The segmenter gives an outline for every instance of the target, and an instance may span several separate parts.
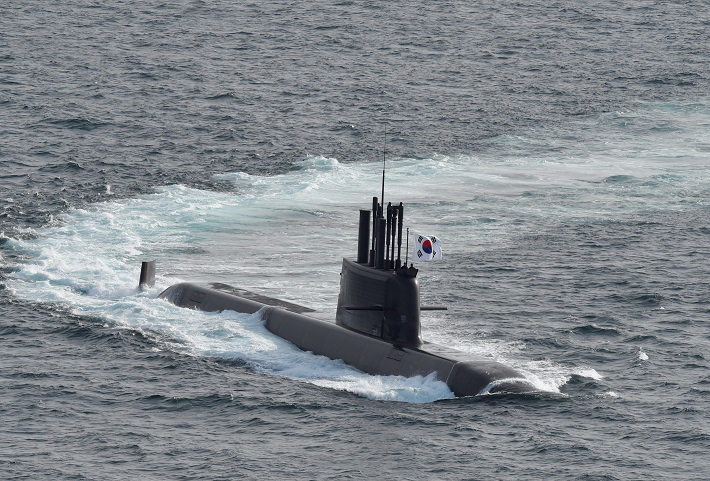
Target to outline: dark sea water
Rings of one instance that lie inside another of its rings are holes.
[[[65,1],[3,0],[0,13],[0,479],[463,479],[706,480],[710,478],[710,103],[710,15],[707,2],[410,2]],[[385,129],[387,141],[389,200],[405,201],[409,225],[442,238],[446,262],[421,266],[422,302],[447,304],[451,310],[422,318],[424,338],[508,363],[525,374],[541,391],[524,395],[487,395],[458,399],[435,378],[369,376],[340,363],[302,352],[268,333],[254,315],[194,313],[155,299],[160,290],[179,280],[217,280],[332,312],[336,304],[341,256],[355,256],[356,212],[378,194]],[[156,289],[141,294],[136,288],[140,260],[158,259]]]

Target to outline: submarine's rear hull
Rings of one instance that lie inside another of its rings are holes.
[[[266,328],[273,333],[291,342],[301,349],[334,359],[340,359],[352,366],[367,373],[378,375],[424,376],[434,373],[458,396],[470,396],[488,392],[524,392],[534,390],[519,372],[500,363],[453,350],[431,343],[425,343],[419,348],[400,347],[384,340],[341,327],[332,322],[324,321],[308,315],[312,310],[282,301],[251,294],[245,291],[221,284],[214,284],[210,287],[189,283],[181,283],[167,288],[160,296],[179,306],[209,311],[231,310],[246,313],[254,313],[261,309]]]

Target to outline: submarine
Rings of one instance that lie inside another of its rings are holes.
[[[518,371],[502,363],[422,340],[420,317],[422,311],[447,309],[443,307],[420,305],[420,292],[417,267],[401,262],[404,205],[381,204],[377,197],[373,197],[371,209],[360,209],[356,259],[343,258],[337,307],[334,320],[304,306],[258,294],[242,288],[216,282],[204,284],[186,282],[172,285],[157,296],[180,307],[209,311],[233,311],[250,314],[259,312],[268,330],[303,350],[335,360],[339,359],[362,371],[373,375],[426,376],[433,373],[458,397],[498,393],[519,393],[536,391],[533,385]],[[155,281],[155,260],[142,263],[139,285],[143,288],[153,286]],[[395,258],[395,240],[398,253]]]

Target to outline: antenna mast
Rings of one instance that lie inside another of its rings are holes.
[[[384,209],[384,196],[385,176],[386,154],[386,127],[385,125],[384,138],[383,159],[382,185],[381,205],[382,205]]]

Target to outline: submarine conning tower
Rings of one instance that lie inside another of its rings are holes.
[[[385,207],[379,203],[377,197],[373,197],[372,210],[360,210],[357,260],[343,259],[336,319],[337,325],[387,341],[397,346],[418,348],[422,344],[420,324],[420,299],[419,284],[416,277],[418,270],[412,266],[402,265],[401,258],[403,219],[403,204],[394,206],[390,203]],[[398,253],[395,259],[395,244]],[[372,236],[370,236],[370,225],[372,225]]]

